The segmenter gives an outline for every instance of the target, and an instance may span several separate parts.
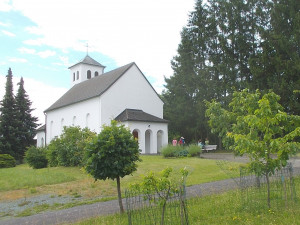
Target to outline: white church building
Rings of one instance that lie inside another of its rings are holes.
[[[64,126],[74,126],[87,127],[91,130],[100,133],[103,125],[110,125],[111,120],[116,120],[130,129],[134,137],[138,139],[140,149],[142,154],[155,154],[159,152],[161,147],[168,144],[168,121],[163,118],[163,102],[160,97],[138,67],[134,62],[108,72],[104,73],[104,67],[88,55],[79,62],[69,68],[72,87],[60,98],[45,111],[45,125],[41,127],[37,130],[37,147],[49,144],[55,137],[59,137],[62,132]]]

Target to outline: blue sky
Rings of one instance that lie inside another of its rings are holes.
[[[69,67],[85,57],[87,49],[85,44],[89,44],[89,55],[106,67],[105,72],[135,61],[139,67],[157,91],[161,93],[164,83],[164,76],[168,77],[172,75],[170,61],[176,54],[177,47],[180,42],[180,32],[187,22],[189,13],[194,9],[194,0],[77,0],[0,0],[0,100],[3,96],[6,82],[5,76],[10,66],[14,76],[14,84],[18,82],[21,76],[24,78],[25,88],[36,109],[35,114],[43,122],[43,111],[61,96],[70,86]]]

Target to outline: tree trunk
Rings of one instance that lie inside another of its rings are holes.
[[[222,139],[221,137],[218,137],[219,147],[220,150],[223,150]]]
[[[170,192],[170,185],[168,189],[168,190],[164,199],[163,198],[164,203],[162,209],[161,221],[161,225],[164,225],[164,219],[166,207]]]
[[[267,196],[268,208],[270,209],[271,208],[270,197],[270,185],[269,176],[269,172],[266,172],[266,176],[267,188]]]
[[[117,180],[117,186],[118,198],[120,209],[120,213],[124,213],[124,210],[122,202],[121,190],[120,185],[120,178],[118,175]]]

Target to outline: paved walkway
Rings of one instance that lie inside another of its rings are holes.
[[[0,220],[0,225],[50,225],[68,223],[76,222],[84,219],[104,215],[113,214],[119,212],[119,206],[117,200],[111,200],[113,201],[101,202],[89,205],[84,205],[62,210],[46,212],[26,217],[19,218],[15,218],[8,220]],[[229,190],[237,188],[237,185],[233,179],[225,180],[207,183],[191,186],[186,189],[187,193],[187,197],[194,197],[223,192]],[[208,153],[207,154],[203,154],[203,158],[210,158],[217,159],[238,161],[243,162],[248,159],[239,157],[234,159],[228,155],[224,156],[224,154]],[[294,174],[300,174],[300,159],[292,159],[291,161],[294,166]]]

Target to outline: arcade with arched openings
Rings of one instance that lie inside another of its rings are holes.
[[[158,130],[157,133],[157,153],[160,153],[161,151],[161,149],[163,145],[164,132],[162,130]]]

